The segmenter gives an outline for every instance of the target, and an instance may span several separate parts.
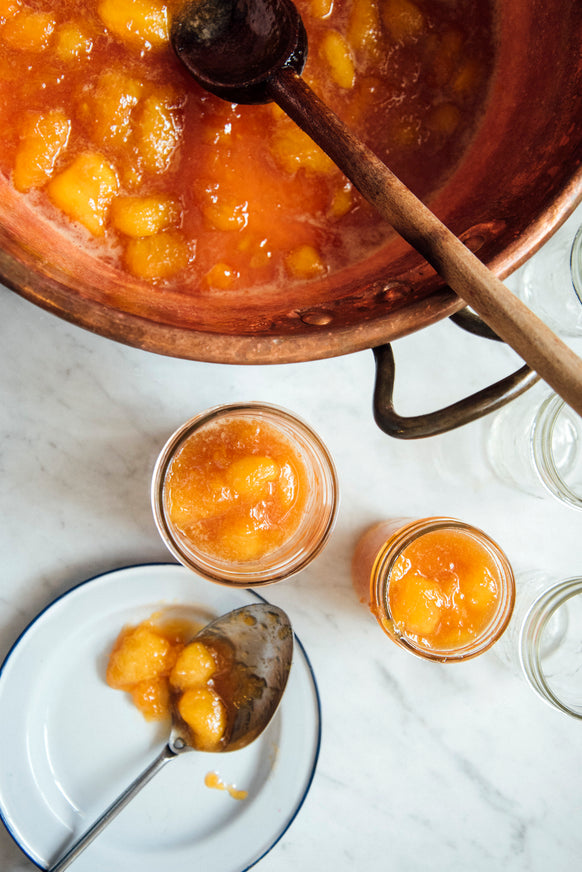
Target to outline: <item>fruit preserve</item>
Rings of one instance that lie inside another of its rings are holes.
[[[385,632],[405,648],[430,659],[445,660],[462,660],[480,653],[491,645],[504,630],[511,616],[515,596],[513,575],[507,560],[496,544],[482,532],[459,521],[445,518],[431,518],[421,521],[396,520],[377,524],[365,533],[356,547],[353,564],[354,585],[362,600],[366,602]]]
[[[357,262],[381,245],[392,231],[359,196],[327,157],[273,104],[258,107],[229,104],[204,92],[183,69],[169,45],[169,28],[175,0],[0,0],[0,181],[20,208],[33,210],[57,232],[102,261],[117,277],[117,294],[122,298],[128,274],[135,284],[199,295],[242,295],[246,288],[310,282]],[[311,86],[421,198],[438,189],[455,167],[475,131],[486,100],[495,53],[494,0],[442,2],[427,0],[296,0],[308,33],[309,49],[305,78]]]
[[[106,673],[106,680],[109,687],[130,693],[133,702],[147,720],[159,720],[173,717],[180,722],[193,746],[201,751],[218,751],[228,739],[230,729],[236,713],[238,697],[248,690],[249,679],[233,659],[232,650],[217,640],[211,644],[194,639],[189,641],[193,631],[188,632],[186,623],[164,622],[158,614],[136,625],[124,628],[119,635],[109,656]]]
[[[172,437],[162,452],[155,470],[152,496],[158,528],[170,549],[184,564],[217,581],[254,584],[288,576],[306,565],[322,547],[331,530],[336,510],[336,484],[333,464],[326,449],[313,431],[289,413],[275,407],[251,404],[243,406],[229,406],[209,411],[189,422]]]
[[[186,538],[196,543],[197,549],[223,559],[241,562],[259,559],[272,551],[296,532],[305,507],[307,492],[306,470],[300,455],[281,433],[268,423],[231,417],[194,433],[185,442],[168,469],[165,486],[166,509],[170,523]]]

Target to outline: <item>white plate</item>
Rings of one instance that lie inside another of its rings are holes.
[[[161,725],[146,722],[124,693],[108,688],[103,676],[109,650],[122,627],[147,618],[158,609],[174,605],[191,607],[194,614],[208,619],[263,598],[251,590],[224,587],[205,581],[179,565],[163,564],[122,568],[86,581],[55,601],[33,621],[11,650],[0,672],[0,815],[13,838],[35,864],[47,869],[154,757],[166,740]],[[163,867],[178,872],[243,872],[265,855],[286,831],[304,801],[314,774],[320,743],[320,707],[315,679],[302,646],[296,639],[292,669],[280,708],[262,736],[244,750],[226,754],[188,754],[170,761],[75,862],[75,872],[158,872]],[[227,791],[206,788],[203,777],[212,770],[227,784],[249,792],[246,800],[234,800]]]

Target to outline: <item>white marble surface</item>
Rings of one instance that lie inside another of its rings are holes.
[[[275,367],[233,367],[167,359],[113,343],[66,324],[3,289],[0,294],[1,507],[0,657],[27,624],[52,599],[85,578],[120,565],[171,560],[155,530],[149,506],[149,480],[154,459],[165,438],[187,418],[209,406],[239,400],[265,400],[285,406],[309,421],[320,433],[336,458],[342,495],[337,527],[325,552],[300,576],[265,590],[270,599],[287,610],[313,664],[322,698],[323,738],[318,768],[309,796],[291,828],[257,868],[264,872],[318,869],[417,872],[498,872],[564,872],[579,868],[582,854],[581,724],[548,708],[491,651],[474,661],[457,666],[423,663],[392,646],[357,600],[350,584],[350,559],[357,536],[371,521],[395,515],[451,514],[483,528],[501,544],[517,571],[538,568],[558,578],[581,573],[580,536],[582,516],[549,498],[536,499],[498,482],[485,462],[482,443],[488,423],[476,423],[446,436],[410,443],[392,440],[377,429],[372,417],[373,358],[370,351],[331,360]],[[396,343],[399,412],[424,412],[480,387],[518,364],[512,350],[466,335],[446,321]],[[0,870],[22,872],[32,867],[2,827],[0,831]]]

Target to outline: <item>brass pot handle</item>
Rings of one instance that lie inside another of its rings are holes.
[[[453,404],[431,413],[406,417],[401,416],[394,410],[393,397],[395,377],[395,363],[391,344],[387,343],[372,349],[375,357],[376,373],[373,401],[374,418],[380,430],[393,437],[403,439],[418,439],[445,433],[486,415],[494,411],[526,391],[539,380],[539,376],[526,364],[515,372],[485,388]],[[456,324],[471,333],[494,340],[502,341],[475,313],[463,309],[451,318]]]

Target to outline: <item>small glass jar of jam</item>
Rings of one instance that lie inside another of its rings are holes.
[[[155,466],[152,485],[152,504],[157,527],[168,548],[181,563],[208,579],[223,584],[253,586],[279,581],[301,571],[321,551],[331,533],[337,512],[338,486],[333,460],[320,438],[306,423],[282,408],[257,402],[216,407],[204,412],[187,422],[172,435],[162,450]]]
[[[378,523],[365,532],[356,546],[352,568],[353,584],[362,602],[366,603],[384,631],[396,644],[424,659],[445,662],[464,661],[485,651],[501,636],[509,622],[515,601],[515,586],[513,572],[506,557],[494,541],[481,531],[459,520],[442,516],[418,520],[399,518]]]

